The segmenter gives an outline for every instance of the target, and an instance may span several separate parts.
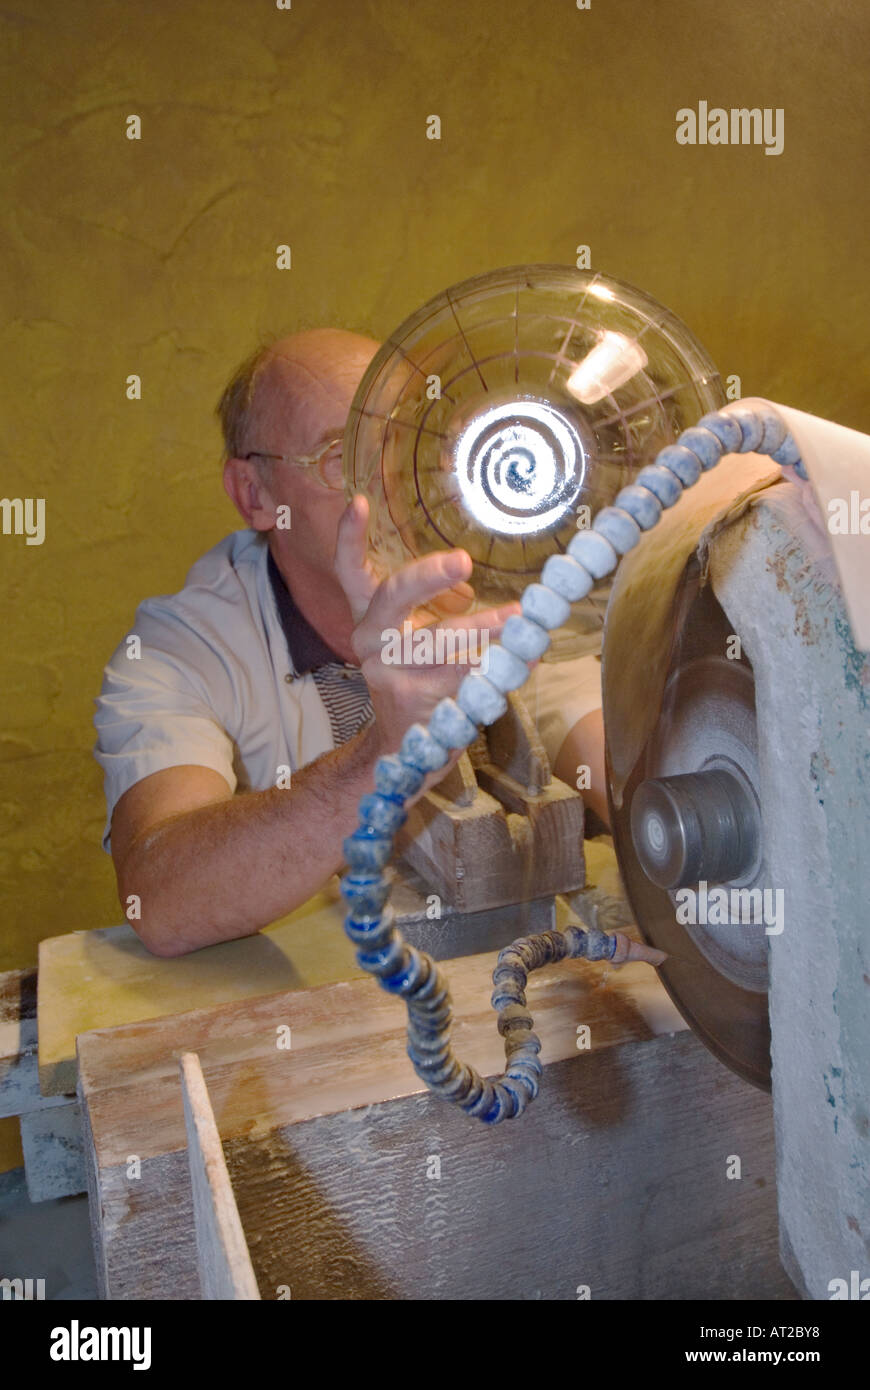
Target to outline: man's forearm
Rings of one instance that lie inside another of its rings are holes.
[[[569,732],[556,759],[553,770],[558,777],[572,787],[581,787],[584,803],[593,809],[606,826],[610,824],[605,763],[605,741],[602,709],[596,709],[577,722]],[[589,775],[582,782],[578,781],[578,774],[583,770]]]
[[[124,864],[121,898],[125,903],[132,893],[140,899],[139,935],[154,954],[172,956],[253,933],[296,908],[314,894],[343,863],[342,840],[356,828],[358,798],[373,786],[373,767],[382,750],[376,725],[370,725],[347,743],[294,774],[291,786],[234,796],[173,817],[152,828],[131,845]]]

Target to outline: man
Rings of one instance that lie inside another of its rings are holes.
[[[384,630],[443,619],[454,629],[486,631],[494,640],[516,604],[469,615],[471,559],[463,550],[431,554],[384,578],[375,574],[367,556],[367,502],[359,495],[346,507],[341,482],[341,438],[355,390],[379,344],[342,330],[320,329],[296,334],[258,352],[240,368],[218,406],[226,444],[223,484],[245,524],[196,563],[181,593],[140,604],[133,630],[109,661],[97,705],[97,758],[104,770],[108,814],[103,844],[112,853],[122,906],[138,899],[140,917],[130,917],[145,945],[156,955],[172,956],[255,932],[302,904],[342,866],[342,841],[356,827],[358,798],[372,789],[374,764],[382,754],[396,751],[409,724],[426,721],[437,702],[457,689],[465,670],[455,665],[405,668],[381,661]],[[580,763],[591,766],[593,790],[585,799],[605,818],[598,668],[588,662],[537,669],[535,704],[548,724],[555,772],[573,784]]]

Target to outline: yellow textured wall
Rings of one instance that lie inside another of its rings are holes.
[[[761,394],[869,430],[866,235],[868,220],[867,55],[870,13],[862,0],[595,0],[583,11],[571,0],[294,0],[286,11],[268,0],[150,0],[146,4],[48,0],[3,11],[0,78],[6,193],[0,210],[4,369],[2,376],[3,495],[46,498],[46,539],[40,547],[0,535],[3,595],[0,833],[0,970],[33,962],[40,937],[120,921],[109,860],[99,847],[104,811],[90,719],[103,663],[126,629],[140,597],[178,588],[190,563],[236,523],[219,485],[219,440],[212,409],[226,376],[262,332],[333,323],[383,335],[445,285],[501,264],[573,260],[578,242],[591,245],[593,266],[634,283],[662,300],[693,328],[724,373],[740,373],[744,394]],[[698,104],[784,108],[784,149],[677,145],[675,112]],[[127,374],[142,375],[143,400],[125,400]],[[292,270],[275,269],[277,244],[292,245]],[[442,118],[441,141],[424,138],[427,115]],[[142,140],[124,137],[129,114],[142,117]]]

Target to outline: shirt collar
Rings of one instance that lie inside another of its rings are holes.
[[[298,609],[276,564],[270,550],[268,554],[268,573],[282,627],[295,673],[300,676],[308,674],[323,666],[331,664],[345,665],[345,661],[331,649]]]

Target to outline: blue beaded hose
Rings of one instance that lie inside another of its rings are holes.
[[[433,1092],[489,1125],[521,1114],[537,1094],[542,1067],[538,1056],[541,1046],[525,1003],[528,972],[565,958],[614,959],[621,944],[617,935],[575,926],[517,940],[498,953],[492,1001],[505,1050],[506,1071],[491,1081],[453,1055],[449,1033],[451,1010],[447,981],[433,958],[405,943],[393,922],[389,881],[383,872],[392,854],[394,835],[406,819],[404,802],[419,790],[428,774],[445,766],[451,751],[468,747],[482,726],[491,724],[507,710],[506,692],[518,689],[530,675],[528,662],[541,657],[550,644],[549,631],[565,624],[572,603],[586,596],[596,582],[616,568],[619,560],[681,495],[726,453],[760,452],[806,477],[795,442],[772,407],[738,407],[708,414],[665,449],[595,517],[590,529],[578,532],[564,553],[548,558],[538,583],[529,584],[521,598],[522,615],[511,616],[504,625],[500,643],[489,648],[487,676],[475,670],[464,678],[455,699],[445,698],[434,709],[427,728],[416,723],[405,734],[398,754],[380,758],[375,769],[375,791],[360,800],[358,828],[343,844],[348,871],[340,887],[349,908],[344,930],[357,948],[358,965],[376,976],[385,990],[405,999],[408,1013],[407,1050],[418,1075]]]

